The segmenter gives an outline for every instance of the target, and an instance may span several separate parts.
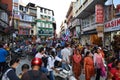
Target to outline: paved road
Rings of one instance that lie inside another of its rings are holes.
[[[21,73],[21,66],[26,63],[27,64],[30,66],[30,61],[32,61],[27,59],[29,58],[24,58],[26,59],[21,59],[20,64],[17,68],[16,71],[17,75]],[[83,74],[80,75],[80,80],[85,80],[85,75]],[[95,77],[94,77],[90,80],[95,80]],[[106,80],[102,78],[101,78],[101,80]]]
[[[21,66],[24,64],[28,64],[30,67],[30,59],[29,61],[27,56],[25,59],[21,59],[20,61],[20,65],[17,67],[16,72],[18,76],[21,72]]]

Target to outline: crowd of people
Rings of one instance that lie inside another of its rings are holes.
[[[28,45],[28,50],[31,54],[32,53],[31,61],[31,65],[30,67],[27,63],[22,65],[21,69],[22,73],[19,75],[17,75],[15,71],[17,66],[19,66],[20,60],[20,58],[16,57],[16,56],[11,59],[9,63],[9,66],[5,67],[7,65],[6,61],[6,57],[10,54],[10,48],[8,45],[4,44],[0,44],[0,68],[1,80],[34,80],[55,80],[54,71],[58,73],[60,72],[55,68],[58,67],[64,68],[66,65],[67,64],[71,65],[72,67],[73,74],[76,79],[76,80],[80,80],[80,75],[83,74],[85,75],[85,80],[91,80],[92,77],[95,77],[95,80],[100,80],[101,76],[103,80],[120,80],[120,62],[118,58],[116,56],[113,50],[110,50],[106,53],[103,48],[97,45],[89,44],[84,45],[84,46],[79,43],[76,43],[66,42],[63,40],[57,40],[59,41],[54,41],[51,43],[48,41],[47,41],[43,43],[39,43],[33,44],[29,42]],[[23,45],[19,46],[21,48],[23,48]],[[16,42],[16,46],[18,46],[17,44]],[[14,44],[12,47],[15,46]]]

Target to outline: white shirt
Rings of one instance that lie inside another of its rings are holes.
[[[43,59],[41,58],[47,55],[43,54],[42,54],[38,52],[35,56],[35,57]],[[44,66],[44,63],[42,63],[42,66]]]
[[[35,56],[35,57],[40,58],[42,58],[44,55],[38,52]]]
[[[63,59],[64,60],[68,62],[70,62],[69,57],[71,54],[69,49],[67,48],[65,48],[61,50],[61,54]]]
[[[55,60],[60,61],[61,63],[62,59],[56,56],[55,58],[52,56],[51,55],[48,59],[48,63],[47,67],[48,71],[53,71],[52,67],[54,67],[54,64]]]
[[[70,55],[73,55],[73,50],[70,46],[68,49],[70,51]]]

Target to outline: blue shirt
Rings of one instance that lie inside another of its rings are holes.
[[[4,48],[0,48],[0,62],[6,62],[6,57],[8,54],[8,53]]]

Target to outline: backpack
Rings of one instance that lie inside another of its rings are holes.
[[[48,63],[48,57],[42,57],[42,61],[44,64],[45,69],[46,68]]]
[[[10,68],[3,74],[2,79],[3,80],[10,80],[7,75],[8,72],[12,70],[12,68]]]

